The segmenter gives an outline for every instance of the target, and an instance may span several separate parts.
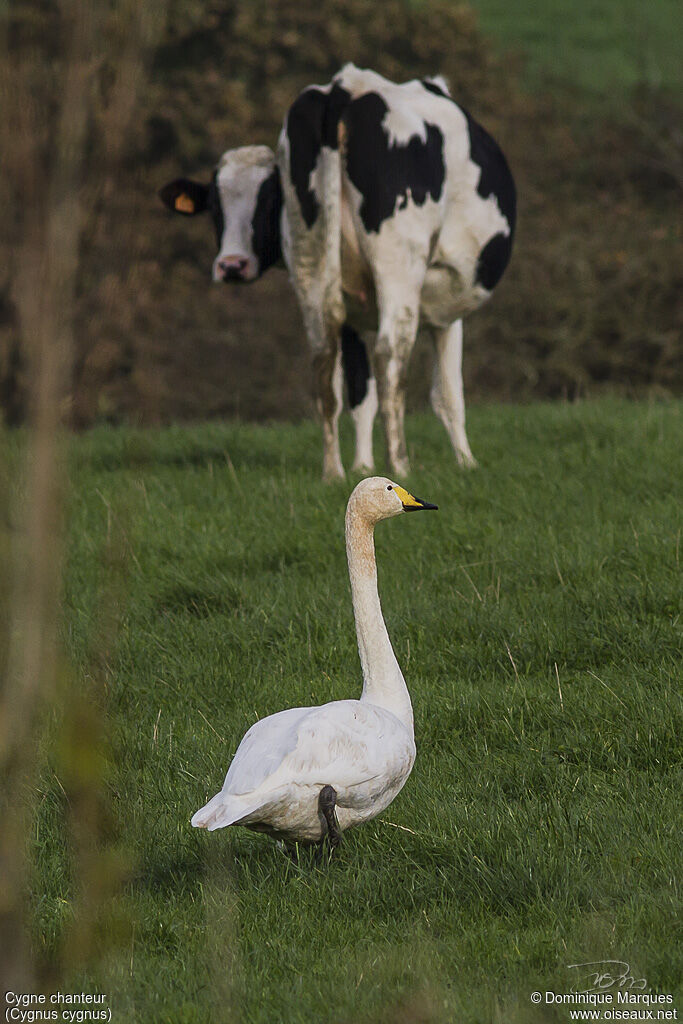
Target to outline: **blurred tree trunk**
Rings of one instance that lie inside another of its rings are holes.
[[[20,339],[30,431],[27,439],[23,493],[17,508],[11,508],[7,488],[0,496],[7,528],[0,552],[0,587],[4,588],[1,661],[0,704],[0,990],[30,991],[36,980],[36,966],[27,937],[27,787],[33,775],[45,711],[54,699],[58,661],[57,631],[61,595],[63,512],[66,483],[66,440],[59,430],[68,412],[74,349],[74,315],[83,226],[105,182],[115,175],[145,67],[145,57],[163,22],[164,3],[148,7],[125,0],[113,6],[98,0],[62,0],[45,11],[35,9],[30,2],[14,4],[2,14],[2,39],[7,49],[0,80],[3,113],[0,144],[9,170],[0,195],[12,223],[13,255],[0,286],[0,296],[9,294]],[[73,801],[71,821],[76,855],[83,869],[96,823],[97,787],[101,785],[101,768],[96,764],[87,779],[72,771]],[[65,739],[78,763],[78,751],[100,732],[96,717],[79,712],[73,718],[83,726]],[[76,924],[71,932],[84,956],[92,937]],[[74,872],[82,889],[98,873],[91,868]],[[5,366],[5,389],[20,387],[8,377]]]

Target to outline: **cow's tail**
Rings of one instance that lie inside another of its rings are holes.
[[[334,82],[329,87],[311,87],[303,91],[289,109],[280,138],[278,154],[290,236],[284,242],[285,257],[306,318],[309,303],[324,312],[326,322],[340,329],[346,318],[341,286],[341,244],[342,168],[340,147],[343,143],[342,117],[350,98],[349,93]]]

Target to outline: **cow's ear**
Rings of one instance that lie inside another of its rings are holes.
[[[181,177],[169,183],[159,190],[159,196],[164,204],[173,211],[187,216],[192,216],[207,210],[208,186]]]

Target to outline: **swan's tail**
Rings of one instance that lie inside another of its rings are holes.
[[[204,828],[211,831],[238,823],[258,809],[260,804],[248,804],[243,797],[236,796],[220,792],[203,807],[196,812],[191,820],[191,826],[199,828]]]

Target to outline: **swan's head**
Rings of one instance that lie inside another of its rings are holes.
[[[435,510],[439,507],[414,496],[401,486],[384,477],[372,477],[361,481],[356,487],[349,498],[348,511],[361,516],[373,524],[383,519],[390,518],[407,511]]]

